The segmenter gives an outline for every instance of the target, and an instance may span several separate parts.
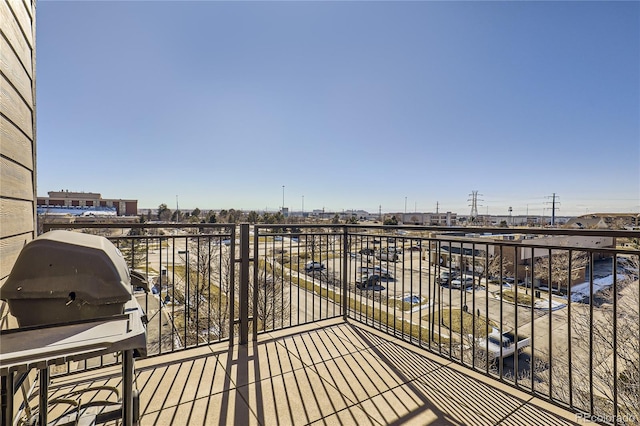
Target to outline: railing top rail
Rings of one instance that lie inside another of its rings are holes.
[[[460,237],[469,238],[471,234],[479,234],[512,235],[516,234],[529,235],[595,236],[621,238],[640,238],[640,230],[583,229],[551,228],[531,228],[469,227],[425,226],[409,225],[374,225],[352,224],[330,224],[282,223],[280,224],[255,224],[254,226],[261,229],[287,229],[294,228],[303,229],[320,228],[337,230],[341,229],[356,230],[372,230],[392,232],[404,231],[419,232],[435,232],[448,237]],[[161,223],[156,222],[150,223],[128,223],[99,222],[95,223],[46,223],[42,225],[45,232],[54,229],[83,229],[108,228],[112,229],[125,228],[142,229],[140,228],[155,229],[167,228],[208,229],[233,228],[238,224],[230,223],[177,223],[173,222]],[[397,235],[401,237],[411,238],[413,235]]]
[[[97,222],[93,223],[46,223],[42,225],[45,232],[54,229],[82,229],[89,228],[93,229],[100,228],[118,229],[123,228],[133,228],[137,229],[148,228],[154,229],[171,228],[209,228],[231,228],[236,226],[236,224],[230,223],[177,223],[173,222],[161,223],[156,222],[150,223],[125,223],[103,222]]]
[[[583,229],[551,228],[537,228],[533,227],[519,228],[485,227],[457,227],[435,226],[400,225],[377,225],[355,224],[326,224],[286,223],[284,224],[257,224],[254,226],[265,229],[300,228],[298,229],[313,228],[340,229],[370,230],[393,231],[436,232],[453,237],[468,237],[469,234],[494,234],[511,235],[515,234],[534,235],[553,235],[576,236],[594,236],[640,238],[640,230]],[[410,238],[412,235],[398,235],[398,237],[405,237]],[[464,235],[452,235],[461,233]]]
[[[502,234],[507,235],[511,234],[546,235],[578,235],[582,236],[586,235],[618,237],[629,237],[640,238],[640,230],[621,230],[599,229],[578,229],[556,228],[537,228],[533,227],[515,228],[489,227],[456,227],[434,226],[420,226],[414,225],[410,226],[402,225],[341,225],[351,228],[372,228],[390,230],[432,231],[441,233],[488,234]]]

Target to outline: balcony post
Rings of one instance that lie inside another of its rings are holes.
[[[349,259],[348,246],[349,248],[348,241],[349,234],[348,231],[348,226],[344,225],[343,231],[342,268],[341,267],[342,274],[342,304],[343,320],[347,322],[348,314],[348,271]]]
[[[249,318],[249,223],[242,223],[240,226],[240,274],[239,297],[239,316],[240,330],[239,343],[243,345],[248,344]]]
[[[3,424],[11,425],[14,423],[13,420],[14,405],[13,407],[15,389],[14,386],[14,371],[9,371],[6,376],[1,376],[1,399],[0,403],[1,407],[1,413],[2,417],[0,419]]]
[[[46,366],[39,370],[39,386],[40,384],[39,393],[39,425],[47,425],[48,423],[47,417],[48,413],[48,401],[49,379],[49,368],[50,367]]]
[[[133,410],[133,396],[134,374],[134,369],[133,350],[126,350],[122,352],[123,358],[122,362],[123,386],[122,416],[123,424],[126,425],[131,425],[138,424],[137,419],[134,419]]]

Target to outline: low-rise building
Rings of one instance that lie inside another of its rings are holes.
[[[552,262],[558,263],[553,267],[554,271],[568,268],[567,259],[557,257],[559,253],[567,253],[567,250],[556,250],[552,248],[575,247],[594,249],[609,249],[615,247],[615,241],[613,237],[583,235],[579,236],[545,236],[532,239],[526,234],[515,234],[501,235],[497,234],[475,235],[461,233],[459,234],[441,234],[432,242],[429,261],[433,265],[458,270],[462,272],[479,274],[487,276],[495,275],[491,265],[497,265],[504,277],[510,277],[523,282],[533,281],[535,285],[548,286],[548,258],[553,255]],[[572,286],[585,280],[586,263],[577,261],[572,265],[571,278]],[[555,272],[552,276],[552,286],[566,292],[568,271],[565,278],[559,279]],[[594,259],[602,259],[609,255],[604,251],[594,250]],[[489,265],[488,275],[484,270]],[[527,245],[531,244],[539,247],[534,248]],[[576,250],[573,255],[581,254]],[[520,247],[521,244],[528,247]]]
[[[66,190],[64,191],[52,191],[48,192],[49,197],[37,197],[37,205],[40,210],[52,207],[51,212],[55,207],[76,208],[81,216],[82,209],[89,210],[92,208],[99,208],[95,211],[103,210],[106,208],[114,208],[117,216],[137,216],[137,205],[138,201],[129,199],[103,199],[100,193],[82,192],[74,192]]]

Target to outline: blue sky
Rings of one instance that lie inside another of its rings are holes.
[[[100,193],[106,198],[138,199],[141,208],[156,208],[160,203],[190,209],[280,209],[283,197],[290,210],[333,210],[362,209],[374,212],[445,211],[470,214],[470,192],[479,191],[479,212],[493,214],[549,214],[552,194],[558,195],[558,215],[640,211],[640,2],[184,2],[64,2],[40,0],[37,6],[37,86],[38,196],[61,189]]]

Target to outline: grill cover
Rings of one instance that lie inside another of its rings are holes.
[[[124,304],[132,298],[130,275],[125,261],[119,250],[109,241],[103,237],[75,232],[55,230],[44,234],[28,243],[22,250],[7,280],[0,290],[0,297],[8,303],[11,314],[15,316],[20,327],[61,323],[105,317],[124,313]]]

